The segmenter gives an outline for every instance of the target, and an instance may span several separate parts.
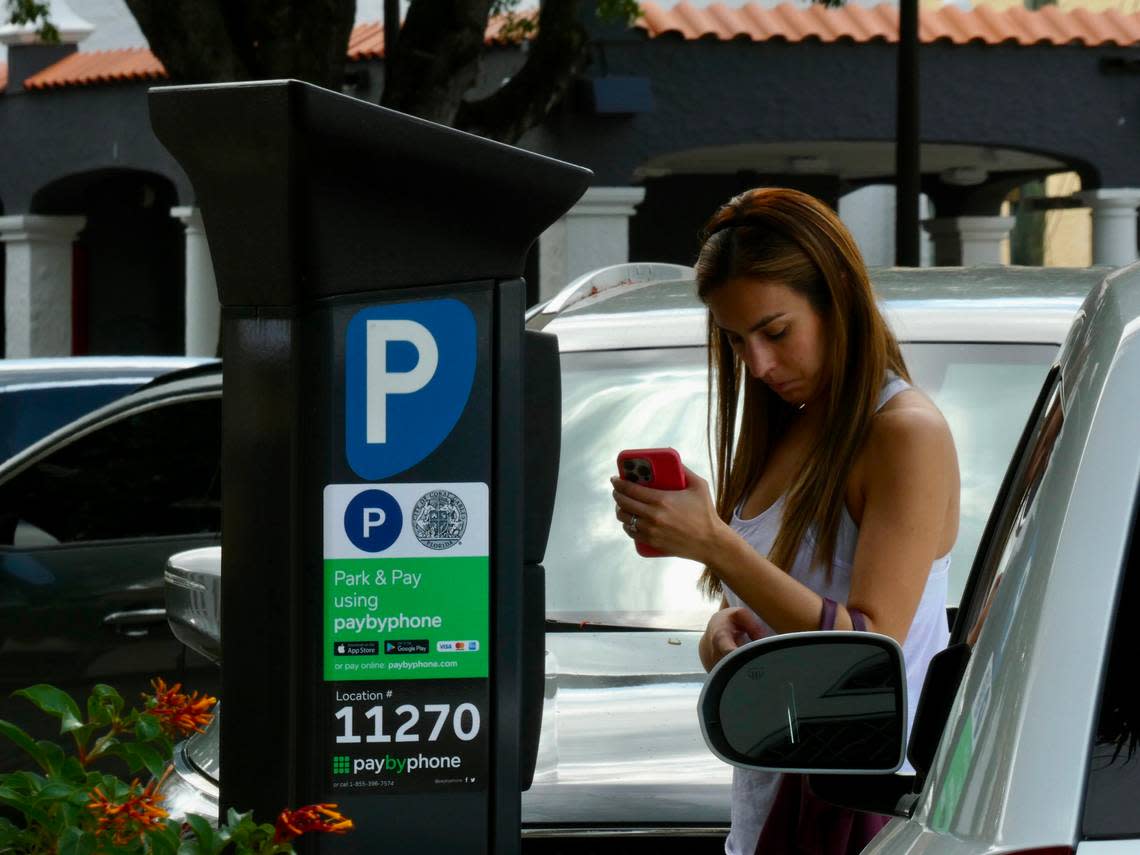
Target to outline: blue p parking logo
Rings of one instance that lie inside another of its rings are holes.
[[[352,499],[345,510],[344,519],[345,533],[354,546],[364,552],[375,553],[388,549],[399,537],[403,527],[403,515],[398,501],[390,494],[382,490],[374,489],[362,492]]]
[[[456,299],[444,299],[379,306],[361,310],[349,322],[346,335],[346,402],[345,415],[346,457],[356,475],[369,480],[378,480],[409,469],[430,455],[454,429],[471,393],[477,359],[475,319],[469,307]]]

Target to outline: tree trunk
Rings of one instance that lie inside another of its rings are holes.
[[[478,101],[461,103],[454,123],[457,128],[508,143],[514,143],[529,129],[541,123],[553,107],[565,96],[575,77],[588,63],[588,36],[579,19],[580,0],[546,0],[541,4],[537,36],[530,45],[526,63],[504,86],[494,93]]]
[[[271,0],[125,0],[145,36],[175,83],[190,83],[282,78],[300,79],[338,91],[342,84],[348,41],[355,14],[355,0],[297,0],[286,2]]]
[[[475,82],[493,0],[416,0],[410,6],[393,55],[385,60],[385,84],[381,105],[445,125],[452,125],[464,95]]]

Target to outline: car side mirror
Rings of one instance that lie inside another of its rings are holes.
[[[895,639],[874,633],[829,631],[781,634],[749,643],[723,659],[711,672],[699,699],[699,715],[704,739],[714,754],[732,765],[774,771],[800,773],[891,774],[899,769],[904,761],[907,719],[906,680],[902,651]]]
[[[164,579],[167,619],[173,633],[182,643],[216,663],[221,663],[222,653],[220,623],[221,601],[221,547],[215,546],[179,552],[168,559]]]

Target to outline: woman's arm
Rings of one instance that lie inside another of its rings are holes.
[[[731,607],[726,598],[722,597],[719,610],[711,616],[706,629],[699,642],[698,651],[701,662],[706,671],[710,671],[722,658],[744,644],[763,637],[765,632],[763,627],[748,609]]]
[[[707,481],[686,468],[688,487],[680,491],[661,491],[615,478],[611,479],[618,517],[634,539],[648,544],[668,554],[695,560],[706,565],[777,632],[783,632],[818,628],[822,599],[758,553],[716,514]],[[629,521],[635,514],[638,518],[636,533],[629,532]],[[718,611],[713,620],[724,614]]]
[[[915,406],[884,410],[875,417],[862,460],[864,499],[847,605],[860,610],[867,618],[868,629],[894,637],[900,644],[904,642],[926,584],[931,564],[948,550],[957,533],[957,497],[960,490],[957,457],[948,425],[935,408]]]
[[[958,488],[957,463],[948,427],[937,411],[915,406],[884,411],[876,416],[861,460],[863,507],[848,604],[865,614],[868,629],[904,641],[932,564],[938,555],[954,493]],[[802,631],[818,628],[823,598],[760,555],[714,513],[707,483],[689,470],[689,487],[683,491],[658,491],[614,479],[614,493],[620,520],[638,515],[637,538],[668,553],[703,562],[777,632]],[[853,626],[845,608],[838,608],[835,629],[849,629]]]

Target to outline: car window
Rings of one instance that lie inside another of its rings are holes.
[[[705,433],[707,368],[704,348],[673,348],[562,354],[563,421],[560,466],[554,514],[545,562],[547,573],[547,617],[665,627],[703,627],[716,604],[702,601],[695,585],[701,569],[695,562],[667,557],[649,559],[638,556],[616,520],[608,477],[617,473],[616,454],[624,448],[674,447],[685,464],[706,478],[709,470]]]
[[[702,630],[715,603],[702,602],[695,585],[701,569],[696,563],[679,559],[639,557],[615,520],[608,478],[616,472],[616,454],[623,448],[670,446],[677,449],[686,465],[708,478],[709,462],[706,434],[707,371],[703,347],[562,353],[563,413],[562,451],[554,517],[546,555],[548,616],[557,619]],[[952,556],[951,603],[956,603],[995,495],[1034,400],[1058,348],[1052,345],[911,343],[902,347],[914,380],[945,413],[958,445],[963,489],[961,530]]]
[[[1058,371],[1054,370],[1048,377],[1026,427],[1016,460],[1010,462],[1000,506],[994,508],[989,530],[976,561],[971,580],[954,627],[952,642],[964,641],[972,645],[980,632],[1011,560],[1024,544],[1028,520],[1032,514],[1040,485],[1045,475],[1064,422]]]
[[[23,387],[11,387],[0,391],[0,460],[8,458],[43,437],[77,418],[126,394],[144,382],[145,377],[118,382],[72,382],[57,384],[28,384]]]
[[[1140,516],[1134,522],[1122,586],[1116,606],[1113,633],[1098,706],[1098,712],[1089,757],[1088,778],[1082,826],[1084,837],[1091,838],[1138,837],[1140,832],[1140,750],[1140,686],[1135,669],[1135,656],[1140,643],[1140,622],[1136,618],[1140,601]]]
[[[186,399],[131,413],[44,456],[0,486],[0,544],[19,546],[220,532],[221,400],[217,397]]]
[[[989,514],[1026,421],[1059,348],[1053,345],[992,343],[914,343],[903,345],[904,356],[915,384],[929,395],[945,416],[954,438],[959,461],[961,483],[959,532],[952,552],[947,604],[956,605],[960,600]]]

